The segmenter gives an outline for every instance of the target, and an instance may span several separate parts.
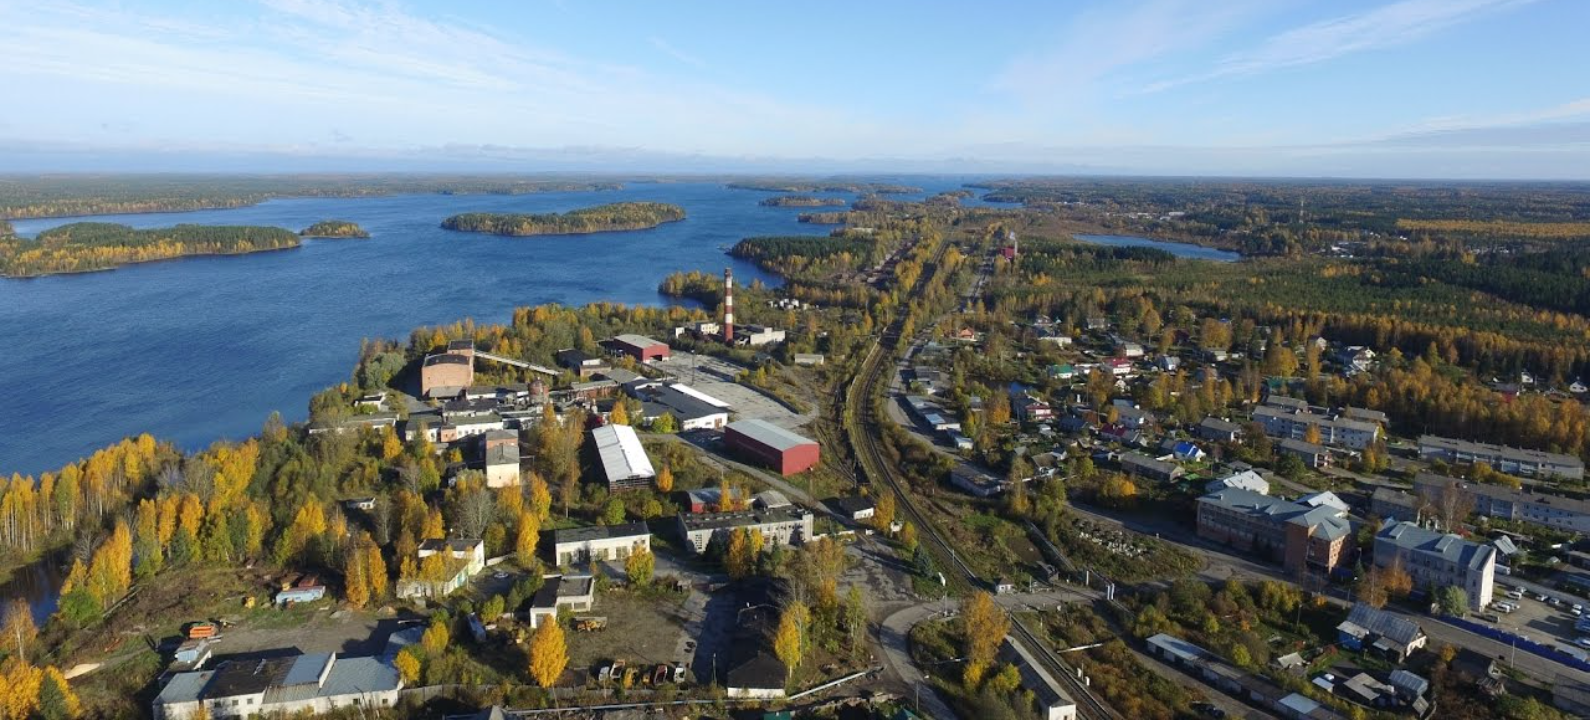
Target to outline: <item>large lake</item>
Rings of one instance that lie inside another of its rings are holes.
[[[1133,236],[1077,234],[1073,236],[1079,241],[1092,244],[1125,247],[1146,247],[1162,250],[1181,258],[1208,260],[1224,262],[1233,262],[1242,258],[1239,253],[1180,242],[1162,241]]]
[[[655,288],[673,270],[719,271],[730,265],[742,282],[775,280],[721,250],[748,235],[827,233],[830,227],[797,224],[802,209],[760,207],[768,193],[729,189],[718,183],[634,183],[619,191],[554,193],[510,196],[403,196],[351,199],[283,199],[239,209],[94,217],[137,227],[163,227],[179,223],[278,225],[295,231],[323,218],[357,221],[374,236],[368,240],[308,240],[298,249],[231,257],[195,258],[128,266],[110,272],[0,281],[0,392],[11,404],[0,423],[0,472],[32,474],[53,469],[128,435],[146,432],[190,450],[220,439],[254,435],[272,410],[292,421],[305,418],[310,395],[350,376],[361,338],[404,337],[416,326],[472,318],[484,322],[506,322],[516,306],[603,301],[642,304],[667,303]],[[685,208],[689,219],[640,232],[510,238],[441,230],[443,217],[465,211],[551,212],[623,200],[672,202]],[[960,187],[963,178],[903,178],[931,193]],[[26,236],[76,219],[15,220],[16,231]]]

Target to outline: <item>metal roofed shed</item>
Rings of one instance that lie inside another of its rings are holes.
[[[609,490],[632,489],[644,488],[656,477],[656,472],[634,429],[626,425],[609,424],[592,430],[592,435]]]
[[[760,419],[748,419],[730,423],[725,429],[725,441],[729,448],[760,463],[768,466],[784,475],[796,474],[814,466],[820,460],[820,450],[817,442]]]

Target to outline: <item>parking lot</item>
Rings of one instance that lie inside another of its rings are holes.
[[[673,374],[682,383],[729,404],[731,411],[741,418],[762,419],[788,429],[796,429],[809,421],[810,417],[797,414],[777,401],[753,389],[735,382],[735,378],[744,368],[715,358],[683,352],[675,352],[670,358],[656,363],[656,367]]]
[[[1510,598],[1505,594],[1515,588],[1505,583],[1498,586],[1491,608],[1475,613],[1475,619],[1534,641],[1564,647],[1577,647],[1581,650],[1585,649],[1575,644],[1576,639],[1583,635],[1574,629],[1578,618],[1572,615],[1567,604],[1558,607],[1539,600],[1531,593],[1521,600]],[[1501,612],[1497,607],[1497,602],[1508,601],[1518,604],[1518,609],[1509,613]]]

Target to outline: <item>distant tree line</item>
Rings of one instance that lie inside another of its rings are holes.
[[[102,270],[122,265],[196,255],[227,255],[289,248],[299,246],[299,236],[289,231],[276,227],[180,225],[172,228],[138,229],[119,224],[83,222],[60,226],[43,232],[34,241],[12,238],[0,240],[0,275],[21,277]]]

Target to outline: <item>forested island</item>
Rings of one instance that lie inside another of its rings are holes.
[[[772,207],[822,207],[843,206],[847,204],[846,199],[835,197],[818,197],[806,195],[782,195],[761,200],[758,205]]]
[[[562,213],[521,214],[509,213],[467,213],[451,216],[443,221],[441,227],[450,230],[512,236],[575,234],[649,229],[668,222],[683,220],[686,216],[684,209],[676,205],[652,202],[622,202],[584,208]]]
[[[307,238],[339,239],[346,238],[369,238],[370,234],[356,223],[339,220],[325,220],[314,223],[300,232],[300,236]]]
[[[299,236],[285,229],[275,227],[179,225],[171,228],[141,229],[110,223],[80,222],[45,230],[34,240],[12,237],[0,237],[0,276],[25,277],[104,270],[123,265],[199,255],[231,255],[290,248],[300,245]]]
[[[474,194],[513,195],[548,192],[618,190],[624,187],[619,182],[525,177],[482,176],[336,175],[235,176],[231,175],[140,175],[0,176],[0,218],[33,218],[224,209],[248,206],[276,198],[293,197],[353,198],[409,194]]]
[[[870,193],[879,194],[907,194],[921,192],[921,188],[898,184],[854,182],[825,182],[767,181],[747,180],[726,183],[726,187],[736,189],[784,193],[844,192],[862,194]]]

